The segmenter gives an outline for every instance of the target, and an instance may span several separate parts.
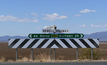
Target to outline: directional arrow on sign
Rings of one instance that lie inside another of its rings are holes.
[[[81,38],[85,37],[83,36],[85,35],[81,34]]]
[[[32,34],[29,34],[28,37],[31,38],[32,38]]]

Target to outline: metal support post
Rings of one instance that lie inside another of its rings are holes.
[[[55,59],[55,47],[54,49],[54,61]],[[57,31],[54,31],[54,35],[55,33]],[[54,39],[55,41],[55,38]]]
[[[77,58],[78,61],[78,47],[76,50]]]
[[[55,59],[55,47],[54,49],[54,61]]]
[[[16,49],[16,62],[17,60],[18,52],[17,51],[17,47]]]
[[[33,48],[31,48],[31,58],[33,61]]]
[[[52,60],[51,57],[51,47],[50,50],[50,60]]]
[[[93,48],[91,48],[91,60],[93,60]]]

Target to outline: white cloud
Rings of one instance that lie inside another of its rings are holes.
[[[85,10],[80,11],[80,13],[85,13],[94,12],[98,12],[95,10],[83,9]]]
[[[17,17],[12,16],[8,16],[0,15],[0,21],[9,21],[22,22],[38,22],[38,20],[33,20],[26,18],[22,19]]]
[[[84,23],[83,25],[79,25],[78,27],[86,27],[86,25]]]
[[[107,24],[103,25],[93,25],[92,23],[91,27],[107,27]]]
[[[91,26],[92,27],[94,27],[93,23]]]
[[[104,25],[106,28],[107,24]]]
[[[49,26],[45,26],[42,28],[47,28]]]
[[[31,13],[32,15],[37,16],[39,16],[35,13]]]
[[[77,17],[82,16],[79,14],[73,16]]]
[[[92,23],[91,27],[102,27],[102,25],[93,25]]]
[[[42,18],[49,21],[54,21],[56,19],[60,19],[69,18],[66,16],[60,16],[56,13],[52,14],[42,14],[47,16]]]
[[[38,20],[31,20],[34,22],[38,22]]]

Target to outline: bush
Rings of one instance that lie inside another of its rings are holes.
[[[80,59],[91,59],[91,48],[87,48],[86,50],[86,48],[82,48],[81,51],[82,53],[80,55]],[[93,60],[96,60],[100,58],[103,54],[101,50],[97,49],[93,50]]]
[[[98,60],[103,54],[103,52],[101,50],[97,49],[95,50],[93,50],[93,59]]]

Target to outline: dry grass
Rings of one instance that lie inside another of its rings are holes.
[[[2,56],[0,58],[0,62],[5,62],[6,60],[6,58]]]
[[[36,62],[40,61],[38,62],[47,62],[51,61],[50,57],[51,56],[46,53],[41,54],[43,53],[41,53],[37,55],[34,61]]]
[[[16,62],[12,60],[11,60],[7,60],[7,62]]]
[[[24,57],[21,59],[16,60],[18,61],[8,60],[6,61],[4,57],[1,57],[0,62],[66,62],[73,61],[71,62],[82,61],[107,61],[107,60],[104,60],[103,58],[100,60],[92,60],[88,59],[80,60],[82,59],[74,60],[57,60],[59,59],[55,60],[51,60],[47,57],[50,57],[45,53],[37,55],[39,59],[35,59],[34,61],[30,59],[26,58],[28,57]],[[61,57],[63,57],[62,55]]]
[[[26,57],[21,58],[23,59],[18,59],[17,62],[33,62],[33,60]]]
[[[22,60],[23,61],[27,62],[28,61],[30,60],[26,57],[23,57]]]

